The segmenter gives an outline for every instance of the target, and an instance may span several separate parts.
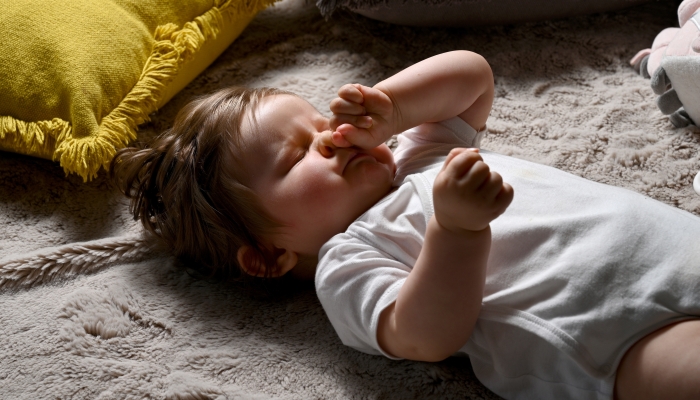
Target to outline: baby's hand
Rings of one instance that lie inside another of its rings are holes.
[[[513,198],[513,188],[508,184],[503,182],[501,176],[495,172],[491,172],[476,149],[455,148],[451,151],[435,181],[433,192],[435,215],[438,223],[444,228],[456,233],[466,230],[471,231],[478,231],[486,228],[490,222],[503,213],[510,204]]]
[[[330,110],[334,113],[330,120],[330,126],[333,131],[332,138],[333,142],[336,146],[343,147],[355,146],[366,149],[370,149],[378,146],[386,141],[395,133],[393,127],[394,105],[390,97],[380,90],[358,84],[346,84],[339,89],[337,98],[331,101]]]

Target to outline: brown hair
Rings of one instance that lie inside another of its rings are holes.
[[[280,226],[262,209],[255,193],[241,182],[244,175],[236,156],[241,139],[241,125],[246,112],[254,109],[262,98],[272,95],[292,93],[272,88],[251,88],[231,87],[193,100],[179,111],[171,128],[163,132],[144,148],[126,148],[118,151],[110,166],[110,175],[117,186],[131,201],[130,210],[136,220],[140,220],[146,229],[160,239],[189,268],[206,277],[233,279],[243,276],[237,262],[237,253],[240,246],[247,245],[256,251],[247,253],[259,265],[273,266],[278,254],[262,245],[261,240]],[[266,267],[266,277],[275,272]]]

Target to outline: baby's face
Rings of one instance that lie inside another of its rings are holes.
[[[392,153],[385,144],[370,150],[365,150],[353,147],[339,148],[332,144],[329,121],[305,100],[291,95],[277,95],[264,98],[255,111],[255,123],[250,116],[243,121],[243,152],[242,161],[249,175],[248,185],[258,196],[263,206],[273,218],[285,225],[271,240],[275,247],[289,250],[301,255],[317,256],[322,245],[335,234],[343,232],[358,217],[390,192],[395,172],[395,166]]]

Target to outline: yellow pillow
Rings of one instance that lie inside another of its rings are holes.
[[[0,25],[0,149],[59,161],[66,173],[77,173],[85,180],[95,177],[100,167],[107,167],[117,150],[136,138],[137,126],[147,121],[149,115],[165,103],[213,61],[241,32],[258,12],[276,0],[6,0],[1,2]]]

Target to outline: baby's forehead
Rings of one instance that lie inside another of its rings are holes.
[[[286,94],[278,94],[265,97],[255,104],[251,104],[241,122],[240,137],[237,149],[243,154],[252,152],[260,155],[270,152],[282,142],[290,139],[296,129],[304,125],[316,125],[318,120],[324,118],[315,108],[303,99],[294,95]]]
[[[261,131],[266,131],[270,134],[284,135],[289,133],[289,127],[296,125],[310,124],[318,128],[328,121],[328,118],[322,115],[314,106],[304,99],[295,95],[287,94],[279,94],[265,97],[249,111],[246,119],[250,129]]]
[[[255,109],[266,112],[285,113],[298,115],[299,113],[308,114],[309,117],[323,117],[318,109],[305,99],[297,95],[289,93],[284,93],[282,94],[271,95],[262,99]]]

